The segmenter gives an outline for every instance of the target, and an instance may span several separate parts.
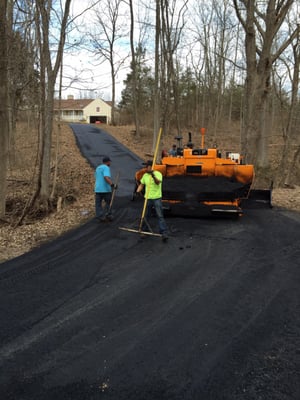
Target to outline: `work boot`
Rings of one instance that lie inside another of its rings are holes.
[[[163,233],[162,234],[162,240],[163,242],[167,242],[168,238],[168,234],[165,232]]]

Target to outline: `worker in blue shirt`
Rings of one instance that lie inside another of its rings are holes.
[[[168,152],[169,155],[173,157],[176,157],[177,155],[177,148],[176,144],[173,144],[172,147]]]
[[[112,195],[112,190],[116,190],[117,186],[112,181],[110,168],[111,160],[108,156],[105,156],[102,161],[102,163],[96,169],[94,174],[95,178],[95,185],[94,189],[95,193],[95,208],[96,218],[98,222],[113,221],[112,211],[110,206]]]

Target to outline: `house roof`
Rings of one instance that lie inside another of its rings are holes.
[[[63,110],[82,110],[92,102],[96,99],[69,99],[63,100],[62,98],[60,105],[60,109]],[[54,102],[54,109],[58,109],[59,107],[59,100],[55,99]]]

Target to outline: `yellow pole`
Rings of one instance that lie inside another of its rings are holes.
[[[205,132],[205,128],[201,128],[200,130],[202,137],[201,144],[201,148],[204,149],[204,140]]]
[[[160,128],[157,139],[156,144],[154,155],[152,166],[152,169],[156,163],[157,153],[158,153],[159,145],[162,133],[162,128]]]
[[[150,189],[150,184],[148,188],[146,186],[146,190],[144,202],[142,213],[139,227],[139,231],[141,231],[144,218],[145,218],[145,214],[147,205],[149,189]],[[159,147],[159,145],[162,133],[162,128],[160,128],[157,138],[154,155],[152,165],[152,170],[153,170],[155,163],[156,165],[156,160]]]

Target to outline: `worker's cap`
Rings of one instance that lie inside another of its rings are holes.
[[[148,166],[152,166],[153,162],[152,160],[148,160],[142,164],[145,165],[147,167]]]
[[[102,163],[110,162],[111,160],[108,156],[104,156],[102,161],[104,162]]]

